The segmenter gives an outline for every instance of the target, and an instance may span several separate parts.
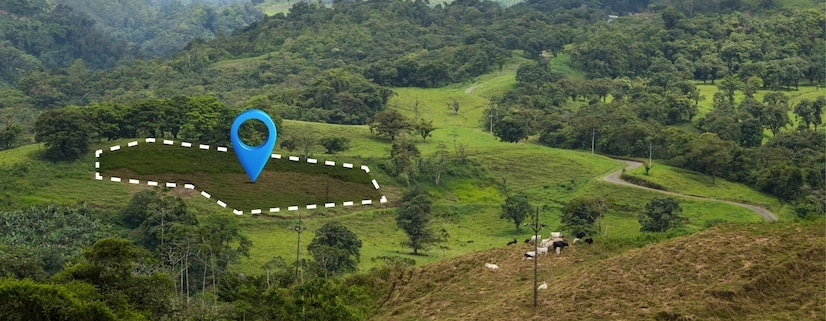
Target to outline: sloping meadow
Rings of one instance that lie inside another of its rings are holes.
[[[539,291],[538,308],[533,309],[533,261],[521,259],[523,253],[534,248],[522,244],[473,253],[451,260],[406,270],[394,276],[390,293],[375,316],[375,320],[437,319],[442,320],[544,320],[548,318],[567,320],[813,320],[823,319],[826,303],[822,289],[826,282],[824,220],[814,222],[794,223],[752,223],[726,224],[688,236],[674,238],[637,249],[628,241],[625,248],[602,243],[625,241],[613,239],[597,239],[594,245],[575,245],[558,256],[553,254],[539,257],[539,284],[547,281],[548,289]],[[496,263],[500,268],[496,270],[486,268],[484,263]],[[609,258],[600,259],[607,251],[615,252]]]

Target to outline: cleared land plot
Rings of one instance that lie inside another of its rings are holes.
[[[380,192],[373,186],[371,177],[356,164],[351,168],[345,168],[338,161],[335,166],[324,165],[324,160],[318,160],[317,164],[308,163],[303,158],[298,161],[283,159],[270,159],[255,183],[251,183],[231,148],[226,152],[163,145],[159,143],[146,143],[131,147],[125,147],[116,151],[104,151],[100,157],[100,172],[103,177],[120,177],[125,183],[129,179],[140,180],[144,185],[148,180],[159,182],[161,187],[166,182],[175,182],[177,188],[191,183],[197,190],[206,192],[214,199],[223,201],[229,207],[247,212],[253,209],[262,209],[267,214],[270,208],[281,208],[282,212],[290,206],[304,207],[309,204],[318,204],[321,208],[326,203],[335,203],[340,207],[343,202],[352,201],[358,204],[367,199],[377,202],[381,197]]]

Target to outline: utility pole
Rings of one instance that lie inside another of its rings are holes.
[[[594,154],[595,146],[595,129],[592,129],[592,146],[591,153]]]
[[[533,287],[534,291],[533,306],[535,309],[537,305],[538,287],[537,285],[538,279],[538,252],[537,254],[539,239],[539,231],[548,225],[539,223],[539,207],[537,205],[533,223],[529,224],[524,224],[534,230],[534,255],[533,259],[534,263],[534,282]]]
[[[652,144],[653,143],[649,142],[649,159],[648,166],[651,167],[652,161]]]
[[[296,268],[295,272],[296,276],[296,282],[299,282],[300,280],[299,268],[301,264],[300,259],[300,247],[301,233],[303,232],[303,228],[301,225],[301,214],[300,210],[299,212],[298,226],[291,226],[287,228],[297,232],[297,236],[296,261]]]

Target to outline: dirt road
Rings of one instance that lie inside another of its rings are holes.
[[[777,220],[776,216],[771,212],[764,208],[752,205],[730,201],[682,194],[666,191],[659,190],[642,186],[636,185],[621,179],[622,169],[611,173],[610,173],[602,177],[602,180],[613,183],[647,190],[670,195],[683,197],[702,200],[721,202],[730,204],[746,208],[755,212],[762,216],[768,220],[773,222]],[[642,163],[634,161],[622,160],[627,165],[625,168],[627,172],[643,165]]]

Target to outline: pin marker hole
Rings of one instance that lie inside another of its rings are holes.
[[[264,144],[270,134],[266,125],[261,121],[257,119],[248,119],[239,126],[238,136],[243,143],[251,147],[257,147]]]

